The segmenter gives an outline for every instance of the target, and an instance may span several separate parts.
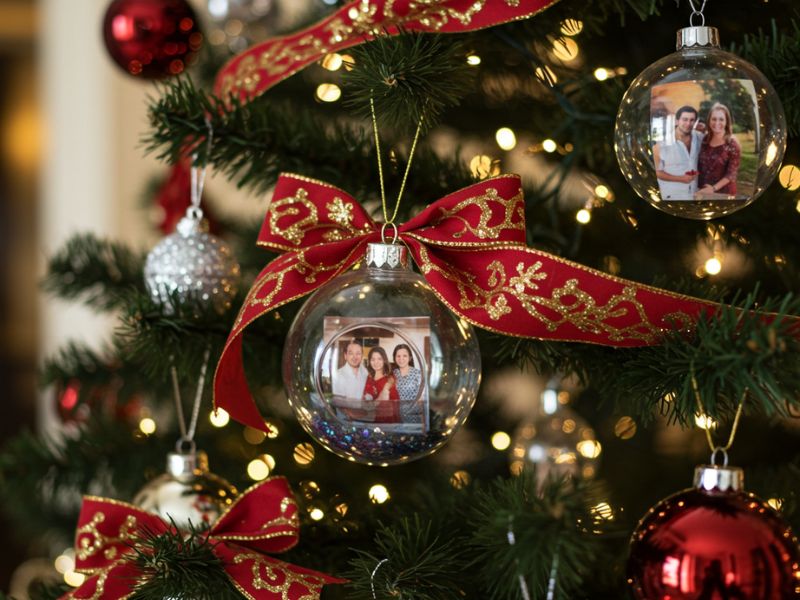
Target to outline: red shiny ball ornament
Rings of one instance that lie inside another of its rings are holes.
[[[767,504],[753,495],[741,491],[742,471],[736,468],[706,466],[698,468],[695,474],[696,487],[678,493],[660,502],[642,519],[633,535],[628,566],[628,581],[632,584],[636,598],[642,600],[783,600],[800,598],[800,557],[797,540],[782,517]]]
[[[180,74],[191,63],[202,43],[203,37],[198,28],[198,21],[190,5],[184,0],[114,0],[106,11],[103,26],[105,44],[113,60],[129,74],[137,77],[154,79]]]

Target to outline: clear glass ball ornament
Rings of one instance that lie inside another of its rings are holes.
[[[289,401],[302,427],[325,448],[349,460],[365,464],[386,466],[407,462],[429,455],[444,444],[465,422],[473,406],[480,381],[481,365],[478,343],[471,325],[453,314],[438,299],[427,282],[407,266],[406,247],[400,244],[369,244],[365,261],[357,268],[331,280],[315,292],[298,313],[288,334],[283,355],[283,375]]]
[[[190,208],[178,224],[175,232],[165,237],[151,250],[146,259],[144,274],[146,287],[152,298],[166,309],[171,311],[173,295],[181,304],[188,301],[211,305],[220,314],[230,308],[231,302],[237,291],[241,275],[240,267],[227,243],[208,232],[208,224],[199,209]]]
[[[738,56],[720,49],[718,31],[712,27],[687,27],[678,32],[677,51],[650,65],[632,83],[624,95],[616,118],[615,151],[622,172],[638,195],[660,210],[676,216],[704,220],[724,216],[747,206],[763,193],[777,174],[786,149],[787,127],[781,102],[767,78],[755,67]]]
[[[513,437],[510,456],[511,473],[518,474],[526,467],[534,467],[537,481],[540,485],[550,476],[568,475],[577,478],[591,478],[596,474],[601,448],[593,430],[584,418],[560,402],[558,388],[550,384],[541,395],[536,417],[533,421],[522,424]]]
[[[237,489],[224,479],[209,471],[207,455],[203,452],[192,450],[170,453],[167,458],[167,471],[146,484],[133,499],[133,504],[144,510],[155,514],[168,522],[174,522],[178,529],[184,531],[207,528],[213,525],[225,510],[230,506],[237,495]]]

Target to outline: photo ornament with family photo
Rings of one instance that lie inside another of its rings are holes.
[[[753,82],[747,79],[709,79],[678,82],[652,86],[651,95],[651,124],[650,129],[653,158],[661,201],[734,201],[748,200],[753,194],[762,142],[759,137],[757,98]]]
[[[375,426],[388,433],[425,434],[429,428],[429,395],[427,385],[428,366],[430,362],[430,317],[353,318],[337,317],[325,317],[323,327],[323,349],[317,359],[315,368],[317,393],[324,403],[330,416],[346,425]]]

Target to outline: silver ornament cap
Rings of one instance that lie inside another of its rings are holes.
[[[145,284],[152,298],[167,310],[171,310],[171,298],[173,294],[181,303],[192,301],[211,306],[220,314],[230,308],[231,302],[237,291],[241,276],[240,267],[227,243],[208,232],[208,223],[198,208],[190,208],[178,224],[175,232],[167,236],[153,248],[147,257],[144,272]]]
[[[365,263],[368,268],[374,268],[384,270],[404,270],[408,269],[408,252],[406,246],[402,244],[369,243],[366,250]]]
[[[737,467],[710,465],[703,465],[696,467],[694,475],[694,485],[696,488],[706,492],[739,492],[744,490],[744,474],[742,469]]]
[[[706,26],[692,26],[680,29],[677,33],[676,50],[680,51],[681,49],[700,47],[709,47],[720,48],[720,42],[719,32],[717,28]]]

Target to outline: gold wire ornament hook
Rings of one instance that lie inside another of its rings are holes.
[[[715,444],[709,426],[704,429],[709,447],[712,452],[711,463],[713,465],[718,452],[722,452],[723,456],[724,466],[728,465],[728,457],[727,452],[731,447],[734,441],[738,428],[743,410],[744,403],[747,396],[748,391],[746,388],[739,403],[731,428],[731,431],[727,443],[723,446]],[[693,367],[692,372],[691,381],[699,412],[702,415],[708,416],[704,408],[696,377],[695,377]]]
[[[384,178],[376,112],[374,102],[374,98],[371,94],[370,99],[370,106],[375,143],[378,167],[381,199],[384,220],[386,224],[393,224],[399,211],[400,204],[420,135],[424,118],[421,114],[409,153],[408,160],[396,201],[391,216],[389,214],[386,198]]]

